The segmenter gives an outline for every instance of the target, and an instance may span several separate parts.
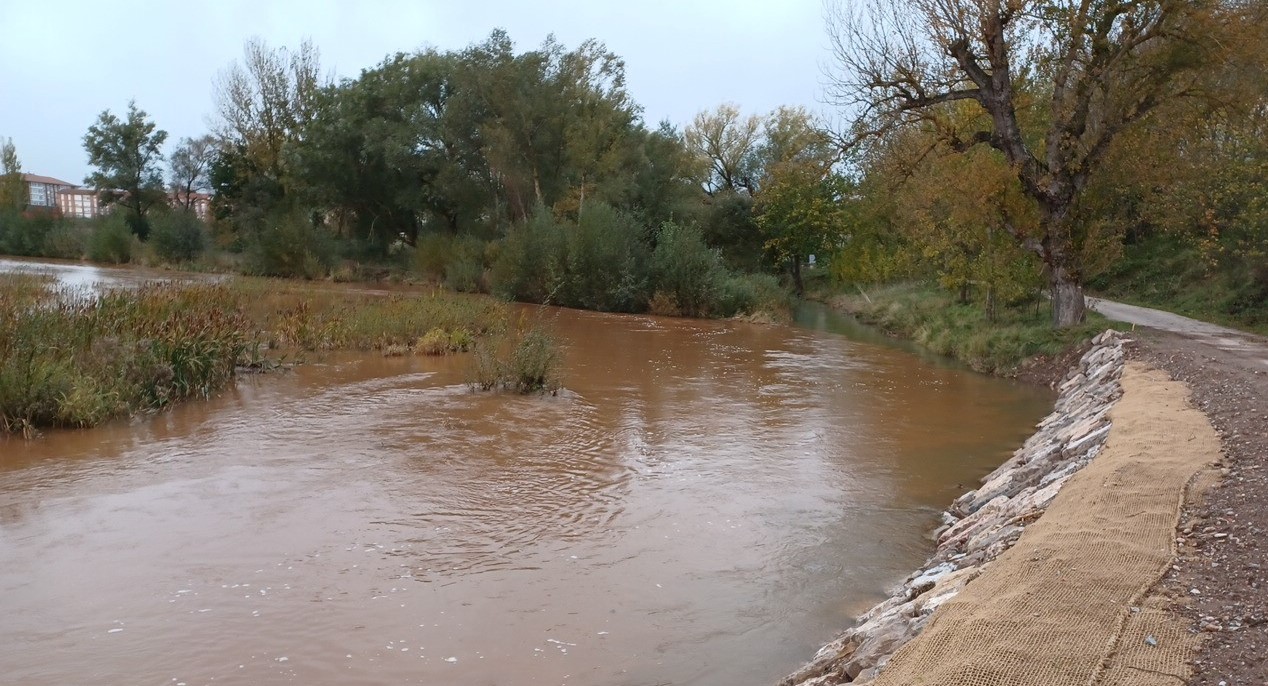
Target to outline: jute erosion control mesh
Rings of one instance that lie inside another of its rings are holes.
[[[1098,682],[1102,686],[1154,686],[1160,683],[1184,684],[1188,679],[1187,660],[1196,649],[1201,637],[1193,635],[1190,622],[1184,617],[1168,609],[1176,602],[1165,596],[1156,585],[1140,604],[1139,609],[1129,614],[1115,649],[1107,661],[1105,672]],[[1220,478],[1218,469],[1206,466],[1193,477],[1188,486],[1186,503],[1199,503]]]
[[[1188,404],[1188,388],[1136,363],[1128,363],[1122,378],[1124,396],[1110,413],[1114,425],[1104,452],[1068,482],[1040,520],[1028,527],[1018,543],[988,567],[980,577],[936,611],[921,635],[900,649],[874,683],[878,686],[919,684],[1081,686],[1104,682],[1107,675],[1121,684],[1168,683],[1186,674],[1186,661],[1198,640],[1180,625],[1161,616],[1162,608],[1146,606],[1134,612],[1171,562],[1179,513],[1190,479],[1219,456],[1219,440],[1205,416]],[[1137,651],[1136,640],[1153,652]],[[1147,645],[1145,637],[1152,636],[1158,645]]]

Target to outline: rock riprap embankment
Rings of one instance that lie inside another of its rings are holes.
[[[1017,541],[1026,526],[1038,519],[1070,477],[1094,459],[1104,446],[1110,430],[1109,410],[1122,394],[1120,383],[1124,362],[1123,337],[1112,329],[1095,338],[1092,346],[1060,386],[1054,410],[1038,424],[1037,430],[1012,457],[984,479],[980,487],[959,497],[943,515],[944,524],[937,532],[937,552],[888,599],[861,616],[859,623],[819,650],[812,661],[780,682],[780,686],[818,686],[870,682],[900,647],[920,633],[934,611],[979,576],[982,570]]]

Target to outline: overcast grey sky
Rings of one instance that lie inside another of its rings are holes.
[[[665,118],[681,127],[698,111],[730,100],[749,113],[766,112],[781,104],[804,105],[819,111],[821,66],[828,58],[821,0],[653,0],[614,2],[606,0],[474,0],[460,1],[424,0],[229,0],[204,3],[118,0],[114,2],[67,0],[51,3],[0,0],[0,135],[14,139],[24,170],[81,184],[88,169],[81,138],[103,108],[119,113],[133,97],[169,135],[169,150],[177,139],[206,132],[214,75],[239,58],[244,40],[258,35],[274,46],[294,46],[307,36],[321,49],[323,67],[338,77],[352,77],[392,53],[429,46],[455,50],[485,38],[494,27],[504,27],[521,50],[536,47],[551,32],[570,49],[591,36],[625,59],[629,90],[642,107],[649,126]]]

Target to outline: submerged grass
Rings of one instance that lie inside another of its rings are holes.
[[[474,390],[508,390],[523,394],[557,392],[561,387],[559,372],[562,356],[558,340],[539,322],[528,324],[523,322],[515,329],[477,342],[468,369],[468,385]]]
[[[239,311],[224,305],[223,291],[215,287],[149,286],[136,291],[110,291],[95,298],[64,291],[31,301],[29,293],[0,291],[0,430],[30,434],[38,427],[61,426],[82,427],[95,425],[113,417],[145,409],[157,409],[187,397],[206,396],[223,386],[234,375],[237,362],[245,357],[251,342],[251,327]]]
[[[458,351],[468,347],[475,338],[498,332],[506,327],[508,311],[505,305],[486,297],[460,295],[438,290],[422,293],[386,293],[316,287],[280,280],[246,278],[233,280],[228,288],[240,298],[245,314],[262,334],[269,347],[308,350],[380,350],[386,352],[401,350],[431,354]],[[442,336],[448,338],[441,351],[431,343]]]
[[[876,326],[895,336],[913,341],[935,353],[958,359],[977,371],[1009,376],[1023,361],[1038,355],[1055,356],[1088,340],[1112,325],[1094,312],[1088,312],[1088,320],[1080,326],[1061,329],[1052,328],[1050,307],[1044,302],[1012,307],[999,307],[995,321],[990,321],[980,304],[960,304],[952,294],[931,284],[919,283],[887,284],[856,295],[839,295],[831,299],[832,305],[853,314],[866,323]]]
[[[491,300],[441,293],[386,296],[354,291],[316,291],[291,283],[262,280],[235,280],[218,284],[151,284],[135,289],[112,290],[95,296],[69,291],[49,291],[47,282],[24,276],[0,277],[0,432],[31,434],[43,427],[89,427],[119,416],[162,408],[181,399],[208,396],[228,384],[241,366],[269,366],[266,359],[291,350],[376,349],[388,352],[395,346],[432,354],[469,347],[474,339],[506,329],[507,308]]]

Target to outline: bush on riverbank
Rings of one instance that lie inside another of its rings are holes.
[[[708,245],[697,227],[666,222],[653,232],[633,216],[596,202],[588,207],[577,224],[557,219],[542,207],[527,221],[512,228],[498,250],[490,273],[493,292],[509,299],[603,311],[642,312],[676,316],[719,317],[763,314],[767,319],[787,320],[790,297],[773,275],[734,273],[726,267],[718,250]]]
[[[134,247],[133,235],[127,223],[121,214],[116,213],[93,220],[91,232],[86,247],[86,256],[92,261],[114,264],[123,264],[131,261]]]
[[[866,323],[876,326],[895,336],[911,340],[935,353],[961,360],[977,371],[1007,375],[1027,359],[1037,355],[1055,356],[1091,338],[1108,327],[1109,323],[1097,314],[1089,312],[1087,322],[1079,326],[1060,329],[1052,329],[1049,303],[1044,301],[1013,307],[998,307],[995,321],[991,323],[981,305],[959,302],[955,296],[932,284],[913,282],[888,285],[866,289],[866,295],[838,295],[829,299],[833,306],[851,313]]]
[[[202,256],[210,246],[210,237],[207,227],[191,211],[172,210],[158,214],[152,223],[149,243],[156,257],[163,261],[174,264],[181,264],[193,262]]]

